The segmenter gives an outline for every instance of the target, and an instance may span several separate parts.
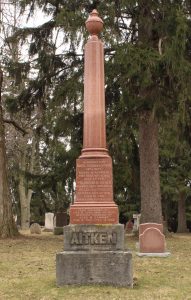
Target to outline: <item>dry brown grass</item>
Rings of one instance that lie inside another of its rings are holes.
[[[134,275],[136,284],[134,289],[118,288],[113,287],[87,286],[78,287],[68,286],[61,288],[56,287],[55,280],[55,253],[63,250],[63,240],[62,236],[55,236],[50,233],[44,233],[41,235],[30,235],[29,233],[17,239],[0,240],[0,300],[9,299],[51,300],[56,299],[72,300],[76,299],[81,300],[89,300],[98,299],[111,300],[113,299],[120,300],[124,299],[133,300],[139,299],[144,300],[152,300],[159,299],[164,300],[169,299],[186,300],[191,299],[191,234],[181,235],[175,235],[167,240],[168,248],[172,254],[169,258],[140,258],[135,255],[136,250],[135,247],[136,239],[132,237],[128,237],[128,244],[133,253]]]

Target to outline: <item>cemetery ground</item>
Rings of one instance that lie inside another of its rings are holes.
[[[171,251],[171,256],[166,258],[140,258],[136,256],[136,247],[137,237],[126,237],[128,246],[133,253],[134,277],[135,284],[133,289],[111,287],[105,286],[67,286],[60,288],[56,287],[55,280],[55,260],[56,252],[62,251],[63,247],[63,236],[55,236],[49,232],[44,232],[40,235],[32,235],[28,233],[15,239],[0,240],[0,300],[9,299],[51,300],[55,299],[74,300],[113,299],[119,300],[126,299],[141,299],[145,300],[150,299],[173,299],[182,300],[191,299],[191,234],[173,234],[172,237],[167,238],[167,249]],[[114,277],[119,274],[113,274]]]

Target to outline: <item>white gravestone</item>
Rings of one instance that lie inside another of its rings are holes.
[[[45,229],[52,230],[54,229],[54,213],[45,213]]]
[[[139,230],[140,220],[141,214],[133,214],[134,224],[133,228],[133,232],[137,232]]]

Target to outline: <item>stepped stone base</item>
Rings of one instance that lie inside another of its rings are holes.
[[[87,285],[94,284],[109,285],[127,287],[133,287],[132,264],[132,255],[130,252],[116,251],[97,251],[93,252],[81,251],[63,251],[65,252],[58,253],[56,257],[56,278],[58,286],[67,285]]]
[[[132,254],[126,250],[124,252],[124,226],[120,224],[115,225],[69,225],[64,227],[64,251],[56,255],[56,280],[58,286],[67,285],[83,285],[96,284],[120,286],[129,287],[133,287],[132,262]]]

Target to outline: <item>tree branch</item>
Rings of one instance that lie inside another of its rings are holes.
[[[23,137],[26,133],[27,134],[29,133],[24,129],[21,127],[20,126],[20,125],[13,120],[9,119],[3,119],[4,123],[12,124],[16,129],[23,133]]]

